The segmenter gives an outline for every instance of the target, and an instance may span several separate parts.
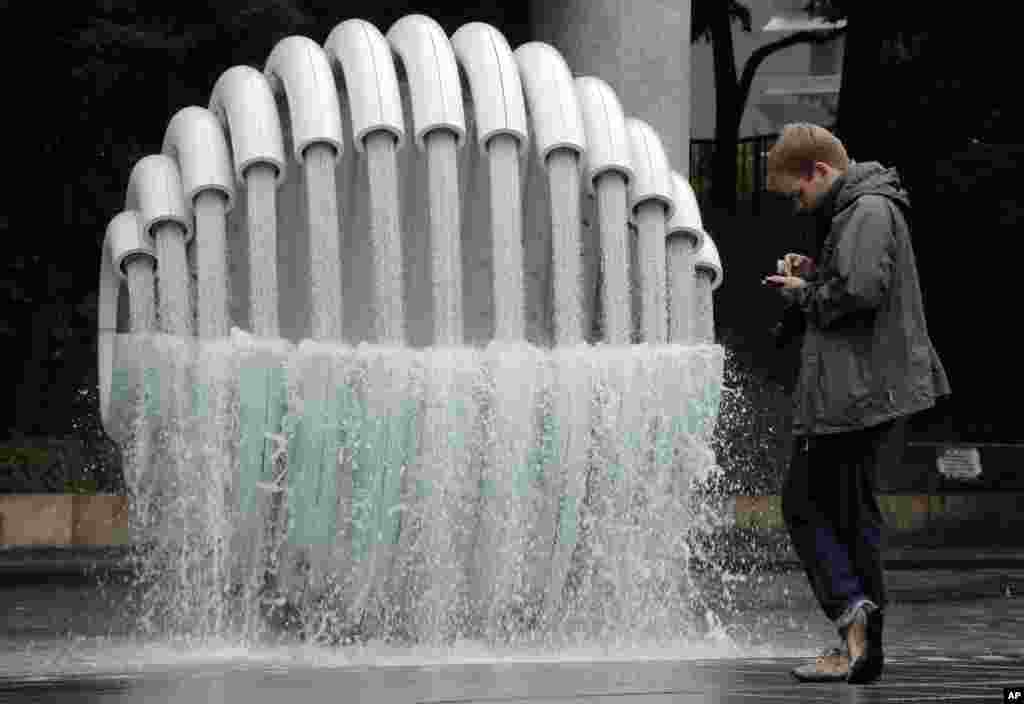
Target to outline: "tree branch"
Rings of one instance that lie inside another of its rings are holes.
[[[804,43],[821,44],[835,39],[842,35],[846,32],[846,27],[826,31],[815,30],[798,32],[757,48],[746,61],[739,84],[739,106],[745,106],[756,72],[762,62],[769,56],[788,47]]]

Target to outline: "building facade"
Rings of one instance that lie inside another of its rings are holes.
[[[844,43],[843,36],[820,44],[801,44],[785,48],[767,57],[759,67],[752,85],[740,129],[740,138],[776,134],[787,122],[806,121],[828,126],[834,123],[838,100]],[[832,25],[804,13],[805,0],[751,0],[746,3],[752,15],[752,32],[746,32],[736,24],[732,29],[738,76],[750,57],[758,48],[800,31],[842,28],[843,23]],[[711,42],[701,41],[691,47],[691,138],[701,140],[714,138],[715,110],[715,78]]]

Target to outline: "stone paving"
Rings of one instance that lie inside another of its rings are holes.
[[[103,594],[71,583],[0,583],[0,701],[165,702],[373,702],[450,702],[659,704],[663,702],[999,702],[1005,687],[1024,686],[1024,573],[995,570],[889,572],[893,602],[886,622],[887,668],[881,681],[867,686],[799,684],[790,678],[789,670],[835,639],[829,624],[817,613],[799,574],[764,576],[737,590],[737,611],[726,629],[732,638],[681,644],[675,649],[566,651],[556,655],[488,652],[481,647],[458,646],[446,652],[402,651],[370,646],[360,652],[322,649],[248,650],[227,644],[187,648],[131,640],[129,623],[117,620],[115,587]],[[758,593],[759,608],[751,608]]]

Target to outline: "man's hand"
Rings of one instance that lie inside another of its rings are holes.
[[[787,253],[783,259],[783,269],[778,273],[787,276],[801,277],[805,279],[813,275],[815,268],[814,260],[804,255],[793,253]]]
[[[796,276],[774,275],[763,278],[762,284],[785,290],[795,290],[805,287],[808,283],[803,279]]]

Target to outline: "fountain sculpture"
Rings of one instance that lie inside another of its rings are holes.
[[[342,21],[321,45],[306,37],[290,36],[273,48],[263,70],[234,66],[216,80],[208,107],[185,107],[168,124],[162,152],[141,159],[132,171],[124,209],[108,225],[101,267],[99,367],[103,426],[124,447],[135,537],[152,569],[145,617],[152,628],[192,634],[259,633],[269,608],[287,603],[304,635],[336,638],[349,634],[444,642],[463,637],[496,640],[671,636],[691,622],[687,573],[690,486],[715,463],[708,441],[716,420],[724,354],[713,337],[712,294],[723,273],[686,178],[671,169],[658,136],[647,123],[625,116],[614,91],[598,77],[573,77],[558,51],[537,41],[512,49],[493,26],[470,22],[448,38],[432,18],[410,14],[382,34],[365,20]]]

